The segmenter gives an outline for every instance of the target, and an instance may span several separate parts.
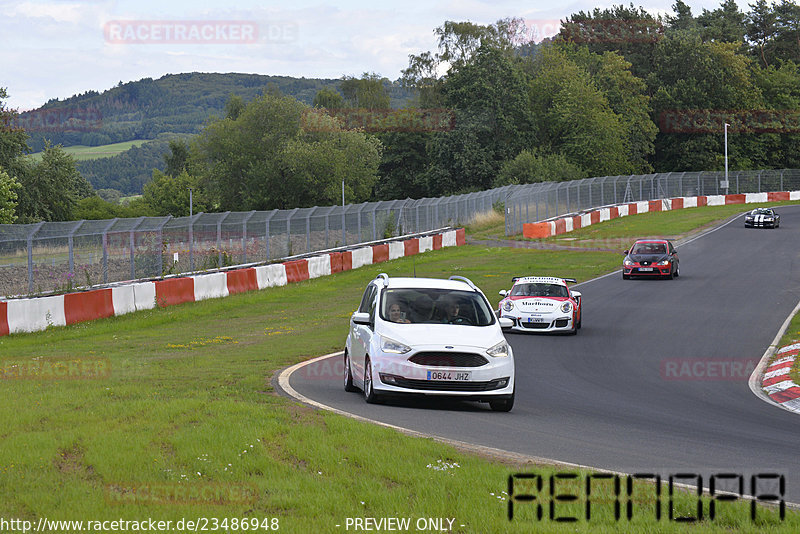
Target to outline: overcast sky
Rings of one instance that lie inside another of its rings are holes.
[[[591,0],[559,2],[540,0],[423,0],[387,2],[348,0],[236,1],[233,8],[218,0],[0,0],[0,87],[6,87],[9,94],[8,105],[21,111],[37,108],[51,98],[63,99],[88,90],[104,91],[119,83],[183,72],[234,72],[316,78],[338,78],[344,75],[360,76],[364,72],[374,72],[394,80],[407,65],[409,55],[435,49],[433,30],[447,20],[467,20],[485,25],[510,16],[525,18],[533,34],[546,37],[558,26],[558,20],[578,11],[628,2],[595,3]],[[674,0],[645,0],[633,3],[653,13],[670,13]],[[720,1],[688,0],[694,14],[719,7]],[[741,9],[747,10],[747,0],[738,0]]]

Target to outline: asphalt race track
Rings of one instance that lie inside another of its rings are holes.
[[[295,371],[290,380],[292,388],[318,402],[364,417],[447,438],[560,461],[630,473],[701,474],[706,487],[711,474],[730,473],[745,476],[745,493],[750,494],[751,474],[784,474],[787,501],[800,504],[800,416],[764,402],[749,390],[747,378],[800,298],[800,206],[776,208],[782,217],[780,229],[745,229],[741,215],[729,224],[678,247],[681,277],[674,280],[622,280],[620,272],[579,285],[584,297],[583,328],[577,336],[507,334],[516,358],[516,404],[510,413],[492,413],[486,404],[421,399],[393,401],[386,405],[367,405],[361,395],[343,391],[341,358],[324,360]],[[500,296],[487,295],[495,307]],[[547,273],[570,277],[571,273]]]

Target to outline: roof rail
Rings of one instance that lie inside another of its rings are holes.
[[[466,278],[467,277],[453,275],[449,277],[449,280],[453,280],[460,281],[467,283],[472,289],[477,290],[479,290],[478,289],[470,279]]]

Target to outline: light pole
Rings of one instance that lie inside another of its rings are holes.
[[[345,182],[343,177],[342,182],[342,246],[346,245],[345,212]]]
[[[724,184],[725,194],[727,195],[729,191],[728,170],[728,142],[727,129],[730,124],[724,122],[724,148],[725,170],[725,175]]]

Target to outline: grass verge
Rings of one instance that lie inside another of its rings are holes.
[[[546,504],[540,522],[532,504],[516,503],[515,521],[508,521],[508,476],[523,471],[542,475],[547,492],[549,477],[565,470],[534,464],[518,465],[488,460],[427,439],[412,438],[384,428],[311,409],[274,394],[269,379],[279,368],[342,348],[350,314],[357,305],[366,282],[378,273],[442,277],[457,273],[472,278],[495,304],[512,275],[532,273],[571,276],[583,281],[618,267],[619,254],[603,252],[536,251],[468,246],[433,252],[280,288],[144,312],[37,333],[0,338],[0,352],[5,378],[0,384],[6,402],[0,405],[3,446],[0,451],[0,517],[28,519],[141,520],[149,517],[171,522],[199,518],[226,519],[230,531],[235,517],[289,532],[346,532],[347,518],[410,518],[415,531],[418,520],[439,520],[453,532],[575,531],[576,524],[553,522]],[[615,493],[611,483],[598,483],[592,490],[592,520],[577,523],[582,531],[683,532],[687,524],[668,521],[666,492],[662,492],[660,521],[651,512],[655,504],[652,485],[635,485],[633,520],[625,519],[625,496],[620,521],[614,518]],[[717,518],[692,525],[693,532],[748,531],[798,531],[800,520],[793,512],[782,522],[774,510],[760,509],[754,521],[746,503],[719,503]],[[57,380],[43,371],[53,358],[102,361],[112,371],[90,379]],[[566,480],[557,491],[582,496],[574,503],[558,503],[557,516],[585,517],[585,473],[578,473],[577,482]],[[681,493],[675,499],[675,517],[692,517],[697,499]],[[39,373],[24,379],[12,376],[26,365]],[[517,480],[517,492],[534,492],[534,488]]]

